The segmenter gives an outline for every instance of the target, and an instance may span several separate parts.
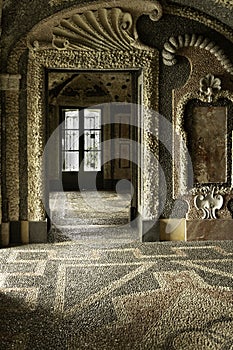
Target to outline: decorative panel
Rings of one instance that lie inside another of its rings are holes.
[[[191,148],[191,152],[194,174],[194,183],[219,183],[227,181],[227,175],[226,171],[227,163],[227,107],[213,106],[206,107],[198,106],[193,109],[192,131]]]
[[[130,160],[129,162],[130,156],[130,143],[120,143],[120,153],[119,158],[120,156],[119,163],[120,161],[119,168],[130,168]]]
[[[119,137],[122,138],[130,139],[130,116],[125,115],[120,117],[120,122],[121,124],[120,123]]]

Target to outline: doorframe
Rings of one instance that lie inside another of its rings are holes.
[[[99,73],[104,74],[104,73],[121,74],[125,72],[130,74],[131,78],[131,92],[132,100],[129,104],[130,108],[130,120],[136,117],[136,123],[129,123],[130,133],[130,139],[134,142],[138,143],[138,139],[141,139],[141,134],[139,138],[138,133],[141,133],[139,115],[140,114],[139,109],[135,109],[135,105],[138,106],[137,101],[142,101],[139,97],[140,94],[139,81],[142,76],[142,69],[130,69],[110,70],[112,69],[104,70],[73,70],[69,72],[80,74],[86,73],[91,74]],[[104,142],[104,125],[108,124],[104,117],[104,112],[109,113],[109,122],[111,125],[110,140],[112,147],[112,152],[115,152],[113,144],[114,138],[115,128],[118,123],[114,123],[114,118],[111,110],[105,111],[106,103],[87,105],[83,104],[82,106],[78,105],[60,104],[57,105],[57,110],[59,123],[58,126],[63,122],[62,110],[63,108],[72,109],[77,109],[82,110],[86,108],[94,108],[101,109],[103,118],[102,129],[101,142]],[[141,178],[140,170],[138,166],[139,162],[138,158],[141,154],[138,154],[138,149],[134,147],[134,149],[130,151],[135,153],[134,160],[137,159],[137,166],[132,160],[130,180],[135,190],[131,201],[130,214],[130,221],[135,220],[138,215],[138,197],[141,201],[141,193],[138,179]],[[64,189],[64,184],[62,188],[60,183],[63,183],[63,177],[61,163],[61,133],[62,131],[59,127],[59,151],[59,180],[49,181],[49,186],[48,184],[49,191],[56,191],[56,188],[66,191],[80,191],[79,187],[76,189]],[[117,183],[120,179],[114,179],[113,174],[114,164],[113,166],[114,159],[111,159],[111,179],[104,179],[104,170],[102,170],[103,180],[103,190],[114,190]],[[46,108],[47,114],[46,133],[48,141],[50,136],[49,133],[49,97],[48,99],[49,91],[48,89],[49,73],[55,71],[50,69],[46,71],[46,82],[47,92],[46,90],[47,102]],[[109,100],[107,103],[115,104],[117,102]],[[59,71],[64,73],[64,69],[57,69],[58,74]],[[127,111],[124,111],[123,115],[128,115]],[[121,103],[122,103],[124,108],[124,102],[123,102],[119,102],[121,107]],[[112,186],[108,186],[110,182]],[[136,145],[132,145],[132,147]]]
[[[151,135],[158,131],[158,118],[152,118],[149,110],[158,111],[158,80],[159,54],[156,49],[140,50],[136,49],[123,51],[72,51],[72,55],[69,50],[62,51],[58,51],[54,49],[46,49],[38,51],[29,51],[27,84],[28,88],[27,112],[28,118],[28,132],[27,136],[28,146],[28,167],[29,171],[28,184],[28,193],[29,219],[32,221],[42,221],[46,216],[45,208],[48,207],[48,197],[46,179],[46,171],[40,166],[43,159],[43,155],[46,144],[46,107],[45,109],[46,93],[45,82],[46,70],[51,69],[84,70],[88,71],[109,70],[116,71],[129,70],[140,70],[142,73],[142,103],[144,112],[141,118],[142,138],[143,148],[154,149],[154,140],[151,139]],[[141,154],[144,165],[144,170],[141,176],[140,191],[141,195],[140,202],[138,198],[138,210],[141,214],[139,227],[140,239],[144,240],[143,236],[147,231],[148,223],[154,220],[157,216],[159,208],[159,200],[158,195],[159,191],[158,163],[154,164],[149,154]],[[158,147],[155,147],[155,155],[158,159]]]

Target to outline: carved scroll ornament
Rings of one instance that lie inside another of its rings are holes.
[[[207,50],[215,56],[220,62],[223,67],[231,74],[233,74],[233,65],[230,60],[225,54],[223,50],[214,42],[209,39],[197,34],[187,34],[183,35],[179,35],[178,37],[170,37],[168,41],[164,45],[164,49],[162,53],[163,59],[164,64],[170,66],[174,65],[178,62],[175,57],[179,49],[187,47],[194,47]]]
[[[91,49],[96,50],[125,49],[129,49],[131,44],[135,41],[132,15],[117,8],[109,9],[101,8],[96,11],[88,11],[83,14],[77,14],[66,20],[65,19],[60,22],[59,26],[55,27],[53,31],[53,39],[52,43],[55,48],[60,49]]]
[[[215,190],[215,187],[213,187],[212,190],[208,188],[205,188],[210,190],[206,192],[207,193],[196,195],[194,198],[194,203],[195,207],[199,210],[202,210],[203,214],[202,220],[203,219],[217,219],[216,215],[216,211],[222,208],[223,204],[223,196],[220,194],[214,194]]]

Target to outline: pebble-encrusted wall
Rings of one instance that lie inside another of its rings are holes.
[[[222,35],[209,28],[203,23],[185,18],[187,15],[187,10],[184,10],[185,16],[181,18],[176,15],[166,14],[166,12],[158,22],[154,22],[152,27],[149,20],[146,16],[142,16],[138,21],[138,31],[144,43],[150,46],[157,47],[162,52],[164,48],[164,44],[168,39],[170,37],[176,37],[189,33],[200,33],[208,38],[213,38],[215,42],[219,44],[228,57],[232,57],[233,47],[231,43],[232,37],[232,32],[229,31],[229,41]],[[161,61],[160,70],[160,81],[159,92],[160,112],[168,121],[172,123],[174,106],[172,102],[174,91],[179,91],[180,88],[183,94],[186,89],[181,89],[189,79],[191,64],[185,57],[179,55],[177,64],[173,66],[166,66]],[[167,202],[164,209],[163,214],[165,218],[170,216],[174,205],[173,186],[173,180],[172,176],[173,172],[171,155],[161,142],[160,147],[160,163],[166,176],[167,190]],[[166,136],[164,135],[172,144],[172,135],[166,132]],[[208,53],[200,51],[196,53],[197,57],[200,55],[208,55]],[[211,69],[210,64],[207,59],[207,65],[206,70]],[[215,62],[214,56],[209,62]],[[177,13],[176,7],[172,12]],[[146,35],[150,30],[150,36]],[[159,132],[163,133],[163,129]],[[193,92],[193,87],[190,88]]]
[[[40,181],[41,177],[41,166],[40,159],[43,151],[45,127],[44,119],[44,67],[48,67],[48,62],[52,59],[58,68],[67,68],[67,60],[65,63],[57,59],[55,51],[51,52],[54,58],[49,58],[45,54],[47,61],[41,66],[36,65],[31,56],[31,60],[27,66],[28,55],[26,35],[36,24],[57,12],[73,7],[81,5],[97,4],[96,1],[66,0],[34,0],[29,2],[25,0],[18,1],[12,0],[4,0],[3,5],[2,30],[1,44],[2,48],[2,58],[0,64],[1,75],[8,73],[19,77],[20,85],[19,91],[2,88],[2,118],[5,132],[3,136],[4,143],[2,148],[3,154],[2,162],[3,176],[2,201],[5,221],[42,221],[46,218],[43,206],[38,194],[43,192],[43,187]],[[137,22],[138,41],[149,48],[148,53],[151,49],[159,50],[161,59],[157,64],[151,67],[145,82],[151,87],[151,91],[147,90],[144,102],[149,106],[151,102],[151,94],[156,101],[153,101],[153,109],[156,104],[158,110],[169,122],[173,121],[175,108],[178,101],[174,104],[174,92],[179,90],[189,78],[192,65],[192,59],[187,60],[184,56],[178,58],[178,64],[170,67],[164,66],[161,55],[165,43],[171,36],[175,36],[196,33],[214,40],[229,58],[233,56],[233,27],[232,18],[233,4],[231,0],[208,0],[204,1],[188,0],[177,0],[169,1],[161,0],[164,15],[157,21],[152,21],[148,15],[142,15]],[[155,153],[159,153],[160,162],[166,178],[167,188],[167,201],[161,217],[167,218],[170,216],[174,203],[173,165],[170,153],[162,143],[158,145],[145,134],[145,139]],[[145,179],[145,202],[151,203],[148,207],[148,217],[153,216],[159,203],[156,198],[151,199],[151,193],[156,193],[157,179],[154,183]],[[69,61],[74,60],[75,53],[69,52]],[[165,136],[172,144],[172,132]],[[33,98],[29,96],[29,91],[38,91]],[[155,127],[149,117],[147,121],[149,127]],[[34,56],[38,62],[41,58],[39,53]],[[98,68],[104,67],[98,58]],[[106,0],[101,6],[110,6]],[[36,112],[43,111],[43,118]],[[157,77],[152,83],[150,73],[152,77]],[[93,68],[93,61],[88,67]],[[118,67],[122,67],[121,62]],[[117,68],[117,63],[113,66]],[[159,80],[157,75],[159,71]]]

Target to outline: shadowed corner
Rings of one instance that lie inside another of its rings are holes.
[[[13,286],[15,287],[1,288],[0,295],[0,343],[2,349],[27,349],[31,348],[36,349],[54,349],[65,348],[66,342],[65,337],[58,337],[61,331],[67,334],[67,330],[68,328],[63,319],[62,315],[54,314],[53,309],[53,305],[48,302],[45,294],[43,300],[35,300],[31,304],[30,297],[34,299],[33,295],[30,295],[30,287],[24,287],[24,288]]]

